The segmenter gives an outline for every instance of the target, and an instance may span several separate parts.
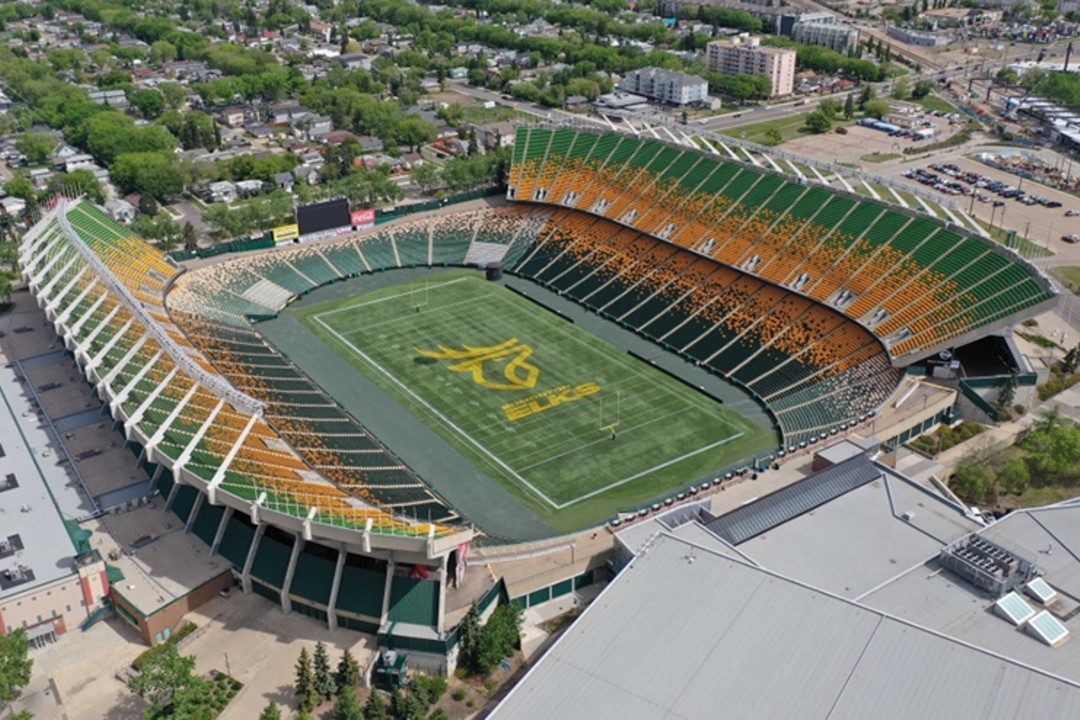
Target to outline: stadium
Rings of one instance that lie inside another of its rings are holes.
[[[521,546],[644,515],[866,425],[902,388],[906,368],[1054,307],[1057,291],[1043,275],[1011,251],[939,219],[674,141],[556,126],[519,127],[504,205],[444,213],[185,269],[84,200],[61,200],[24,236],[21,247],[22,271],[39,305],[139,456],[169,511],[231,566],[244,589],[321,621],[379,635],[379,643],[452,660],[457,627],[469,607],[534,593],[548,598],[594,581],[596,567],[510,591],[492,573],[464,573],[473,547]]]

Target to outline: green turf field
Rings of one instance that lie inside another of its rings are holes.
[[[774,446],[773,433],[496,283],[485,282],[474,274],[452,273],[298,311],[297,315],[321,338],[433,428],[483,470],[520,497],[535,512],[563,528],[605,518],[618,509],[648,500]]]

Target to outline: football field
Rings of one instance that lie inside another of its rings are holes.
[[[570,322],[503,287],[470,274],[455,273],[314,307],[297,314],[314,332],[488,474],[512,491],[543,518],[564,514],[602,518],[619,509],[651,499],[774,446],[774,433],[726,409],[722,404],[586,332]]]

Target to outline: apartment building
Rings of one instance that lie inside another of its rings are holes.
[[[631,71],[626,74],[619,86],[619,90],[644,96],[656,101],[676,105],[700,104],[708,100],[708,84],[703,78],[685,73],[653,67],[648,67]]]
[[[726,74],[762,74],[768,76],[771,82],[770,97],[781,97],[793,94],[796,57],[795,50],[784,48],[761,47],[760,38],[741,35],[730,39],[711,42],[707,45],[707,61],[709,70]]]

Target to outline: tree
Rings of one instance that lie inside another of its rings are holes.
[[[330,661],[326,646],[320,641],[316,644],[313,661],[315,678],[315,687],[319,694],[324,698],[332,698],[337,692],[337,685],[332,674]]]
[[[196,658],[181,656],[175,646],[170,645],[160,652],[154,654],[144,663],[140,672],[129,679],[128,684],[130,690],[148,701],[153,712],[158,712],[169,704],[177,692],[193,684],[193,671]]]
[[[476,659],[479,652],[480,639],[482,632],[478,607],[474,604],[466,615],[461,628],[459,659],[459,663],[469,671],[473,672],[476,665]]]
[[[197,235],[193,225],[190,221],[186,221],[183,227],[182,234],[182,241],[183,249],[189,251],[193,251],[197,249]]]
[[[818,110],[826,115],[830,120],[834,120],[840,113],[842,108],[838,100],[830,98],[825,98],[819,102]]]
[[[57,139],[48,133],[38,132],[22,133],[16,140],[15,146],[18,151],[27,157],[28,162],[35,165],[43,163],[47,160],[58,143]]]
[[[1015,392],[1018,385],[1017,371],[1014,369],[1009,376],[999,393],[996,403],[999,409],[1005,410],[1012,405],[1015,397]]]
[[[1061,363],[1061,370],[1064,375],[1071,375],[1075,373],[1080,363],[1080,343],[1070,349],[1065,355]]]
[[[25,177],[18,176],[13,178],[4,184],[4,191],[11,196],[27,200],[36,194],[33,183]]]
[[[27,634],[25,628],[19,628],[6,635],[0,635],[0,700],[10,702],[16,697],[20,689],[29,683],[33,664],[33,660],[28,657],[29,644],[27,638]]]
[[[159,85],[157,89],[161,92],[167,107],[171,109],[179,109],[185,102],[188,95],[188,91],[183,85],[173,82],[167,82]]]
[[[157,151],[172,151],[176,144],[175,138],[161,126],[151,125],[136,127],[132,118],[116,111],[103,111],[93,115],[80,126],[73,139],[84,141],[80,144],[102,164],[110,165],[123,153],[147,153]]]
[[[129,103],[146,119],[151,119],[156,117],[161,114],[165,107],[165,100],[162,94],[156,90],[152,89],[140,89],[132,92],[128,94]]]
[[[335,679],[337,687],[337,695],[345,688],[354,688],[359,684],[361,672],[359,665],[348,648],[345,648],[337,667]]]
[[[1012,494],[1018,494],[1024,491],[1030,482],[1031,477],[1029,469],[1026,462],[1021,458],[1014,458],[1005,465],[997,474],[997,481],[1003,491]]]
[[[875,99],[876,97],[876,92],[873,86],[869,84],[865,84],[860,93],[858,104],[860,109],[864,109],[867,103]]]
[[[364,713],[356,697],[355,691],[351,688],[345,688],[334,707],[331,716],[332,720],[366,720]]]
[[[62,175],[58,174],[51,178],[46,188],[46,194],[52,196],[60,194],[71,197],[84,196],[92,202],[102,204],[105,200],[104,190],[101,183],[89,169],[78,169]]]
[[[380,692],[373,688],[364,706],[363,713],[364,720],[387,720],[387,708]]]
[[[783,140],[783,134],[776,128],[769,128],[765,134],[765,145],[773,146],[781,144]]]
[[[811,132],[818,134],[826,133],[831,129],[832,121],[826,113],[821,111],[816,111],[806,116],[805,125]]]
[[[907,99],[910,95],[910,87],[907,78],[903,77],[895,79],[892,90],[892,95],[895,99],[902,100]]]
[[[259,716],[259,720],[281,720],[281,713],[279,708],[274,702],[269,702],[267,706],[263,710]]]
[[[396,136],[416,153],[420,146],[434,140],[438,135],[436,125],[418,116],[407,116],[398,123]]]
[[[850,120],[854,117],[854,99],[853,94],[849,93],[845,100],[843,112],[845,119]]]
[[[438,168],[434,163],[428,162],[420,162],[412,167],[410,175],[412,183],[416,185],[422,192],[427,193],[441,182],[441,175]]]
[[[934,85],[933,81],[925,79],[917,81],[912,91],[912,97],[916,99],[920,99],[928,96],[933,91]]]
[[[138,211],[144,215],[155,216],[160,212],[160,206],[152,195],[145,194],[140,197]]]
[[[992,492],[994,481],[993,475],[989,469],[982,465],[959,465],[956,469],[951,483],[958,493],[966,499],[974,501],[982,501]]]
[[[110,170],[112,179],[126,192],[136,192],[153,195],[159,202],[183,191],[183,175],[173,155],[154,152],[137,152],[123,154],[117,157]]]
[[[310,656],[305,646],[301,651],[296,667],[296,679],[294,687],[294,695],[298,700],[302,710],[309,711],[322,702],[323,698],[319,695],[316,685],[316,680]]]
[[[881,119],[885,117],[889,112],[889,106],[887,101],[880,99],[873,99],[864,104],[863,109],[866,116]]]

